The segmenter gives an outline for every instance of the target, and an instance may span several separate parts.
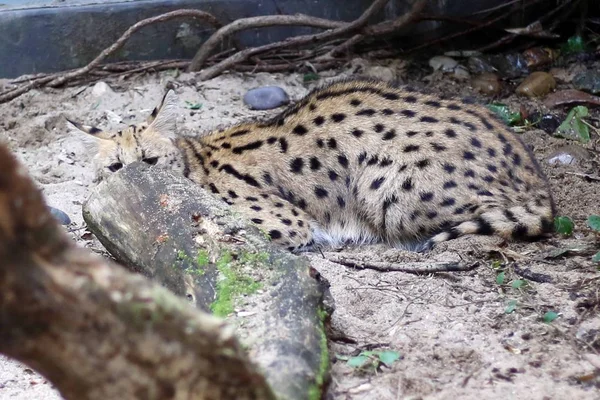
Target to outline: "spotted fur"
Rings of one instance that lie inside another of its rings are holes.
[[[243,123],[196,138],[177,137],[173,129],[175,96],[170,91],[153,115],[149,124],[112,134],[77,124],[79,128],[100,139],[101,145],[96,160],[102,177],[112,173],[115,165],[156,157],[156,163],[177,171],[218,196],[267,232],[274,241],[292,250],[306,249],[313,245],[380,241],[421,250],[466,234],[498,235],[507,239],[533,239],[547,234],[552,228],[554,205],[547,183],[532,155],[520,140],[483,107],[465,102],[440,98],[370,80],[344,80],[319,88],[269,121]]]

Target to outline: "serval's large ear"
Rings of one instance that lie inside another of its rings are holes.
[[[173,90],[169,89],[164,96],[159,106],[154,109],[147,121],[151,122],[149,128],[153,131],[164,137],[175,139],[176,133],[176,104],[177,98]]]
[[[79,130],[97,139],[107,140],[111,140],[114,136],[113,134],[104,131],[98,128],[92,126],[80,124],[80,123],[73,121],[67,118],[65,118],[69,123]]]

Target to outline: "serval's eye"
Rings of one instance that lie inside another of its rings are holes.
[[[150,157],[142,159],[142,161],[150,165],[155,165],[157,163],[158,159],[158,157]]]
[[[111,172],[115,172],[119,170],[123,167],[123,164],[119,162],[118,162],[111,164],[108,168]]]

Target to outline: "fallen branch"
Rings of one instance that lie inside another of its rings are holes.
[[[264,378],[250,362],[233,334],[233,330],[221,320],[196,310],[160,286],[105,261],[72,243],[50,214],[39,191],[5,146],[0,146],[0,319],[0,352],[31,366],[51,381],[66,399],[155,399],[178,398],[211,399],[270,399],[274,397]]]
[[[13,88],[0,94],[0,104],[9,101],[35,88],[44,86],[57,87],[82,76],[87,74],[102,63],[108,57],[121,48],[133,34],[142,28],[151,24],[162,22],[178,18],[187,17],[197,18],[206,21],[216,28],[222,26],[215,17],[208,13],[202,11],[190,9],[183,9],[170,12],[142,20],[132,26],[114,43],[103,51],[93,60],[84,67],[65,73],[57,73],[31,79],[28,84]]]
[[[352,255],[346,255],[338,253],[330,253],[324,253],[326,260],[349,267],[359,269],[371,269],[383,272],[403,272],[415,274],[427,274],[443,272],[452,272],[469,271],[477,267],[477,263],[467,265],[454,262],[407,262],[403,263],[380,261],[366,261],[354,258]]]
[[[319,28],[330,29],[337,28],[347,25],[343,22],[330,20],[299,14],[297,15],[280,15],[262,16],[239,19],[221,28],[216,32],[205,42],[202,45],[195,55],[190,64],[189,71],[199,71],[215,48],[228,36],[240,31],[250,29],[262,27],[299,25]]]

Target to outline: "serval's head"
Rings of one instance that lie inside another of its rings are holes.
[[[94,164],[96,175],[96,182],[104,179],[116,172],[128,164],[138,161],[142,161],[148,164],[162,166],[173,170],[179,173],[183,173],[184,165],[181,154],[175,144],[176,138],[176,115],[175,111],[176,97],[173,91],[169,90],[163,98],[159,106],[155,108],[144,124],[130,125],[125,129],[114,132],[108,132],[93,126],[85,125],[66,119],[75,127],[89,135],[97,146],[97,153],[94,158]]]

